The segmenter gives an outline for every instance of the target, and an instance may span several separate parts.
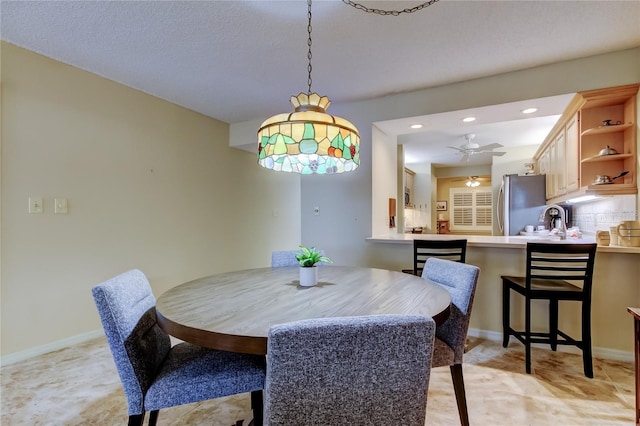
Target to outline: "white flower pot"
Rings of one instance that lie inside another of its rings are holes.
[[[318,281],[318,268],[314,266],[312,267],[300,267],[300,285],[305,287],[312,286],[316,285]]]

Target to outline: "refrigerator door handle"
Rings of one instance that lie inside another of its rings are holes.
[[[502,216],[503,212],[504,198],[504,179],[499,190],[498,197],[496,205],[497,212],[496,213],[498,224],[499,229],[501,233],[504,233],[504,219]]]

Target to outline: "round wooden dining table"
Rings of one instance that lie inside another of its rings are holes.
[[[243,353],[264,355],[267,351],[267,338],[270,326],[304,319],[387,314],[414,314],[432,317],[438,325],[448,319],[451,300],[449,292],[441,286],[426,279],[405,273],[373,268],[327,265],[319,266],[319,283],[311,287],[300,287],[299,282],[299,267],[280,267],[252,269],[216,274],[185,283],[168,290],[157,299],[156,310],[159,325],[167,333],[183,341],[214,349]]]

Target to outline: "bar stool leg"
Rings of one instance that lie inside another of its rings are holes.
[[[584,372],[587,377],[592,378],[594,377],[593,370],[592,349],[591,334],[591,316],[590,301],[582,301],[582,334],[583,358]]]
[[[510,330],[510,289],[503,278],[503,298],[502,302],[503,308],[503,347],[507,347],[509,342]]]
[[[558,322],[558,299],[550,299],[549,310],[549,323],[550,345],[552,350],[555,351],[557,350]]]
[[[525,299],[525,350],[526,354],[525,358],[526,366],[526,370],[527,374],[531,374],[531,300],[529,296],[526,296]]]

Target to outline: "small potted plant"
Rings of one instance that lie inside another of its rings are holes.
[[[303,245],[300,245],[301,252],[296,255],[296,258],[300,265],[300,286],[313,286],[317,284],[318,276],[316,265],[318,262],[332,263],[331,259],[322,255],[320,251],[317,250],[313,247],[309,248]]]

